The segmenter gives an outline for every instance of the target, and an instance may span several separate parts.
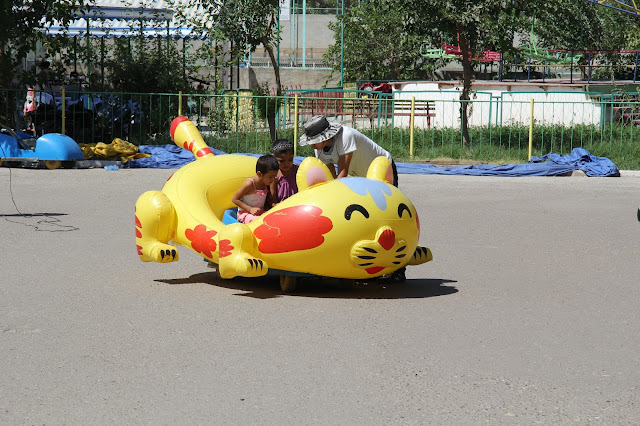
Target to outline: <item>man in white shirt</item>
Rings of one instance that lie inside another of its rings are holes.
[[[299,139],[299,144],[303,146],[310,145],[314,148],[316,157],[326,164],[335,178],[341,178],[349,175],[354,176],[365,177],[370,164],[376,157],[383,156],[388,158],[392,165],[393,173],[393,185],[398,187],[398,178],[396,166],[390,153],[357,130],[350,127],[344,126],[334,119],[319,115],[315,115],[304,124],[305,132]],[[338,166],[337,174],[334,165]]]
[[[398,177],[396,165],[389,152],[385,150],[370,139],[355,129],[345,126],[333,119],[319,114],[311,118],[304,124],[305,132],[299,139],[299,144],[303,146],[310,145],[314,148],[316,157],[326,164],[334,177],[339,178],[350,176],[366,177],[368,169],[373,160],[381,155],[387,157],[391,162],[393,174],[393,185],[398,187]],[[402,267],[388,277],[393,282],[405,282],[405,272],[406,268]],[[339,167],[336,174],[335,163]]]

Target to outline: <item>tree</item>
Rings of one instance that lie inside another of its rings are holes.
[[[427,3],[417,0],[399,0],[398,6],[406,12],[405,21],[408,26],[426,29],[433,28],[430,33],[435,39],[434,32],[458,41],[462,53],[461,60],[463,71],[463,89],[460,94],[461,106],[461,128],[464,146],[468,148],[469,140],[467,110],[473,75],[474,57],[489,47],[513,54],[517,51],[514,42],[516,33],[522,36],[530,32],[532,20],[536,18],[536,31],[539,35],[543,45],[555,48],[575,49],[584,46],[601,46],[617,44],[622,40],[611,35],[622,31],[616,31],[614,22],[621,23],[620,19],[630,19],[621,15],[614,18],[610,11],[596,10],[597,6],[579,0],[548,0],[544,2],[509,0],[434,0]],[[580,25],[573,24],[580,18]]]
[[[279,14],[279,5],[278,0],[197,0],[197,4],[203,9],[202,17],[191,22],[202,31],[207,32],[208,36],[220,41],[230,41],[233,47],[231,51],[231,61],[244,56],[255,51],[261,43],[267,52],[274,70],[277,96],[282,96],[282,87],[278,63],[274,51],[274,47],[280,39],[278,24]],[[267,117],[272,139],[275,139],[275,111]]]
[[[583,1],[555,0],[546,3],[544,7],[532,8],[528,13],[531,24],[534,28],[535,37],[538,44],[543,47],[555,49],[565,49],[571,51],[602,51],[610,50],[632,49],[640,46],[637,40],[637,33],[638,17]],[[621,59],[619,55],[606,55],[600,62],[613,65]],[[583,73],[586,78],[586,67],[589,57],[585,53],[577,62]],[[567,25],[571,22],[578,25]]]
[[[177,49],[175,41],[169,41],[158,38],[154,39],[147,38],[141,35],[131,37],[131,46],[129,38],[114,39],[109,58],[106,62],[112,86],[115,91],[146,93],[172,93],[189,90],[189,84],[183,72],[182,56]]]
[[[404,25],[404,13],[391,2],[366,1],[345,10],[343,15],[337,15],[337,22],[328,24],[334,32],[335,44],[330,45],[325,57],[328,62],[335,64],[334,70],[340,71],[341,58],[344,53],[344,78],[350,80],[372,80],[423,79],[436,67],[423,61],[419,51],[416,47],[425,42],[425,36],[422,31],[417,31]],[[340,34],[344,23],[344,37]],[[344,46],[340,45],[344,38]]]
[[[0,0],[0,14],[2,22],[0,24],[0,87],[6,87],[10,86],[20,61],[30,51],[34,50],[37,41],[42,40],[45,36],[41,29],[43,22],[58,21],[63,27],[74,19],[74,14],[92,2],[91,0],[59,0],[55,1],[47,0]]]
[[[460,115],[464,146],[469,145],[468,110],[475,58],[488,47],[505,51],[513,50],[513,35],[522,25],[520,17],[516,12],[515,2],[506,0],[432,0],[428,2],[421,0],[363,0],[338,17],[338,23],[333,26],[336,42],[328,51],[327,58],[333,62],[335,71],[340,69],[340,56],[341,24],[344,23],[344,72],[346,78],[391,79],[422,79],[443,63],[440,59],[429,60],[421,56],[420,47],[424,45],[439,45],[442,41],[450,40],[459,45],[462,52],[461,59],[463,71],[463,89],[460,95],[461,104]]]
[[[460,94],[461,107],[460,112],[461,127],[463,146],[468,147],[470,140],[468,128],[468,111],[471,87],[473,79],[473,68],[476,63],[475,59],[480,53],[488,48],[498,49],[504,52],[513,50],[513,42],[514,34],[522,28],[521,9],[515,0],[435,0],[428,2],[417,0],[400,0],[398,5],[404,12],[404,22],[407,27],[422,31],[436,41],[439,34],[441,38],[456,40],[461,52],[461,61],[463,72],[463,89]]]

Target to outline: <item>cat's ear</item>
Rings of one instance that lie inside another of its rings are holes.
[[[307,157],[300,165],[296,175],[296,180],[299,192],[310,187],[333,180],[333,177],[326,165],[316,158],[312,157]]]
[[[375,159],[370,165],[368,169],[366,177],[369,179],[384,181],[390,184],[393,184],[393,171],[390,160],[384,156],[380,156]]]

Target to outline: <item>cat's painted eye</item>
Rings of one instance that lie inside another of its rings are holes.
[[[346,220],[350,220],[353,212],[358,211],[366,218],[369,218],[369,214],[367,210],[362,206],[358,204],[350,204],[345,210],[345,211],[344,215]]]
[[[398,215],[401,219],[403,213],[405,210],[409,213],[409,217],[412,217],[411,211],[410,210],[406,204],[402,203],[400,203],[398,207]]]

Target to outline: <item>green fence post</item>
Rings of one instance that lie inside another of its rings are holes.
[[[413,160],[414,154],[414,132],[415,110],[415,97],[414,95],[411,99],[410,123],[410,158],[412,158]]]
[[[297,153],[297,149],[298,131],[298,94],[295,94],[294,107],[294,138],[293,142],[294,150],[294,157]]]
[[[529,136],[529,142],[528,157],[528,161],[531,161],[532,155],[533,132],[534,116],[534,101],[533,97],[530,101],[530,115]]]

